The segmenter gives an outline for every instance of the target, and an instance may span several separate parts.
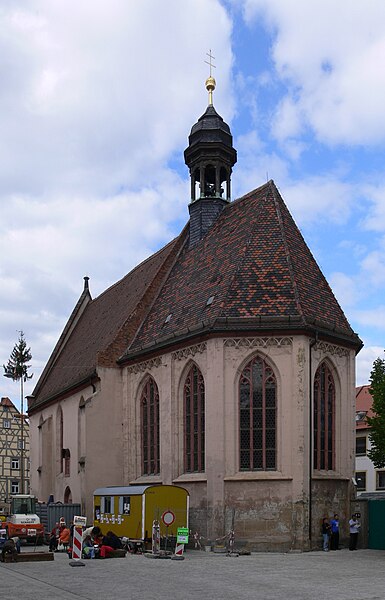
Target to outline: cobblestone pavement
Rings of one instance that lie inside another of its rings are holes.
[[[56,553],[54,562],[0,564],[0,598],[6,600],[13,598],[25,600],[72,600],[79,598],[86,600],[145,599],[206,600],[271,599],[294,600],[381,600],[385,599],[384,551],[360,550],[353,552],[342,550],[336,552],[315,552],[299,554],[280,554],[256,553],[249,556],[235,557],[189,550],[184,561],[152,560],[140,555],[129,555],[125,558],[83,561],[85,566],[75,568],[70,566],[68,558],[63,554]]]

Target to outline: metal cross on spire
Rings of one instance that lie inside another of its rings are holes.
[[[212,68],[216,68],[216,67],[212,62],[212,60],[215,60],[215,58],[211,53],[211,48],[208,53],[205,54],[209,57],[209,58],[208,62],[206,59],[204,62],[209,65],[210,69],[210,77],[212,77]]]
[[[208,90],[209,94],[209,105],[213,105],[213,91],[215,90],[216,84],[214,77],[212,75],[212,68],[216,68],[217,67],[213,64],[212,60],[215,60],[215,58],[212,54],[210,49],[208,53],[205,54],[209,57],[209,61],[203,61],[210,66],[210,74],[207,80],[206,81],[206,89]]]

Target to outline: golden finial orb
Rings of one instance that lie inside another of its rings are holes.
[[[213,90],[214,92],[216,86],[216,82],[214,78],[210,75],[207,79],[205,84],[206,86],[206,88],[209,94],[209,105],[212,105],[213,103]]]

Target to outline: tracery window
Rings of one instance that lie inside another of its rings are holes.
[[[196,365],[192,365],[187,374],[184,387],[184,472],[205,472],[205,389],[204,380],[201,372]]]
[[[60,405],[57,410],[56,421],[56,454],[57,474],[63,473],[63,437],[64,439],[63,430],[64,430],[63,423],[63,411]]]
[[[63,449],[64,467],[64,474],[67,478],[68,477],[70,476],[70,465],[71,461],[70,450],[68,449]]]
[[[145,475],[159,474],[160,470],[160,446],[159,423],[159,395],[157,386],[153,378],[150,377],[147,382],[143,390],[141,398],[141,412],[142,434],[142,474]]]
[[[276,395],[276,379],[272,369],[261,357],[257,356],[246,365],[241,375],[239,389],[240,457],[240,470],[276,470],[276,424],[277,418]]]
[[[335,386],[333,376],[327,363],[323,362],[316,371],[314,383],[314,468],[318,470],[334,470],[335,466],[335,453],[334,449],[335,443]]]

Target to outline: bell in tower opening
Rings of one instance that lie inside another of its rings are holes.
[[[184,153],[185,163],[189,167],[191,183],[191,202],[189,206],[190,218],[190,243],[194,243],[201,239],[231,198],[231,177],[232,169],[237,159],[237,154],[234,148],[230,128],[216,111],[213,105],[212,96],[216,84],[214,79],[211,75],[206,81],[206,88],[209,93],[209,103],[205,112],[192,127],[189,139],[189,144]]]

